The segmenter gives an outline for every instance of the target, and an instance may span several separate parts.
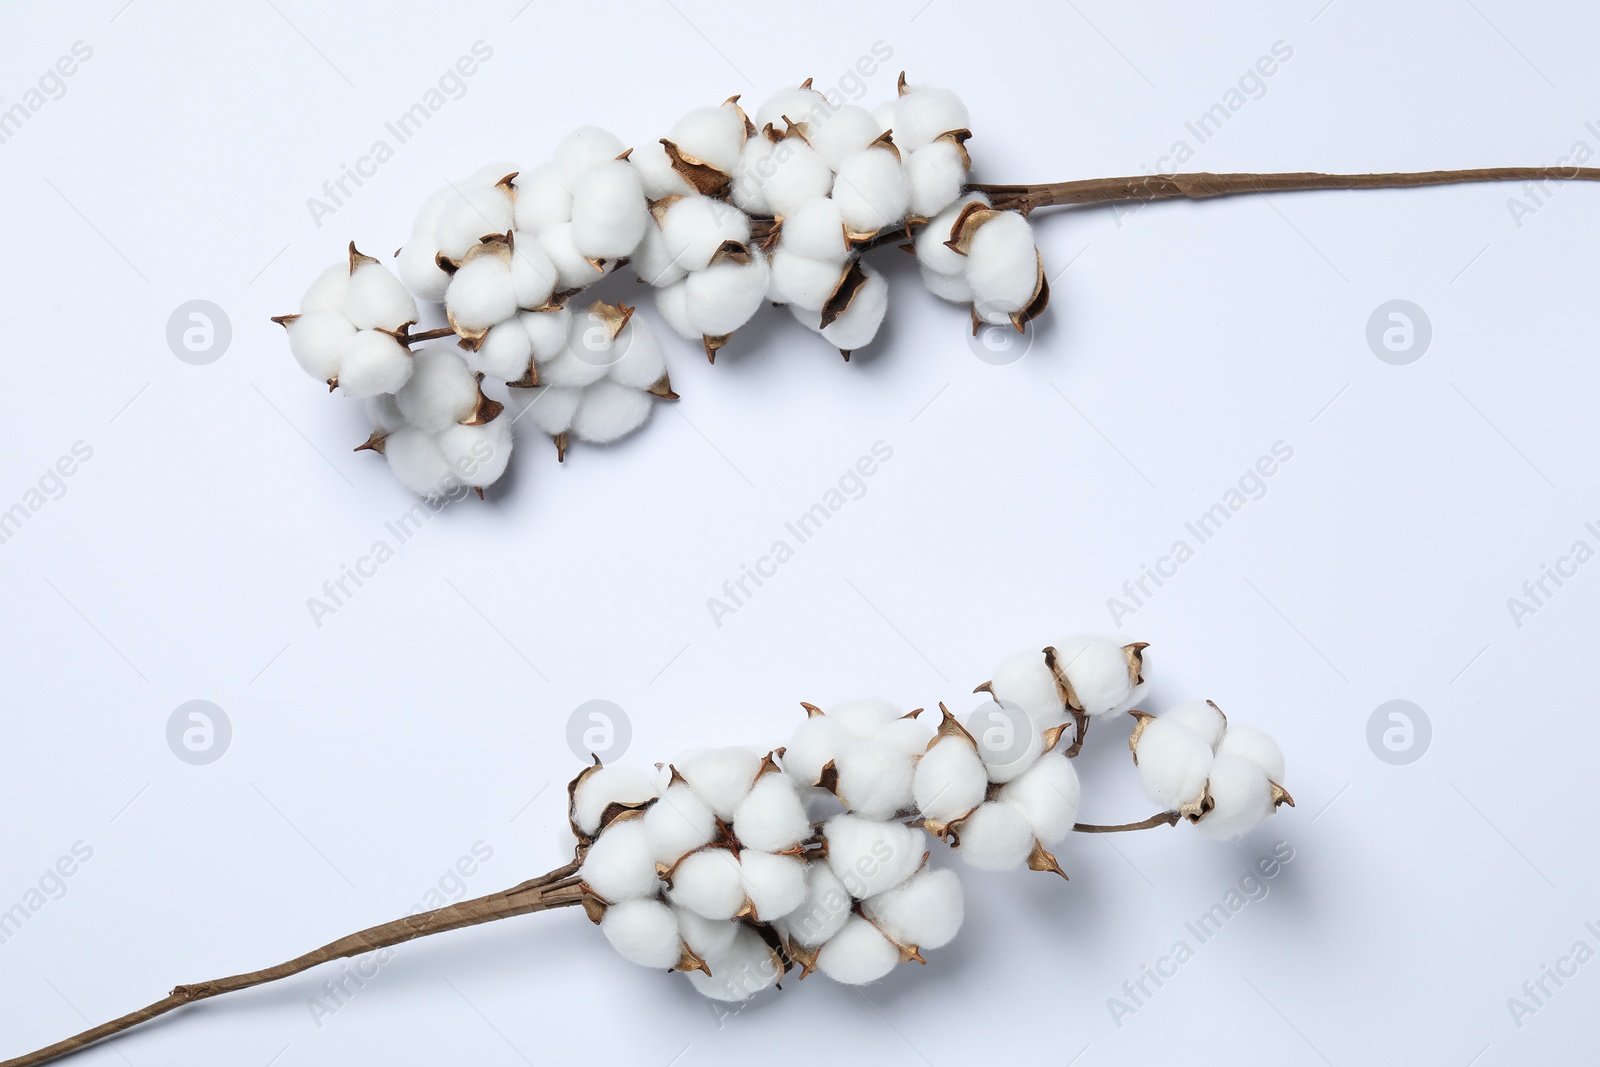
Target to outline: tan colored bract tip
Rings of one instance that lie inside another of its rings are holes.
[[[1136,766],[1138,762],[1137,746],[1144,731],[1149,722],[1154,720],[1154,716],[1137,709],[1129,709],[1128,714],[1136,718],[1136,723],[1128,739],[1128,746],[1133,755],[1133,760]]]
[[[1059,654],[1053,646],[1048,646],[1042,650],[1047,666],[1051,671],[1056,682],[1058,694],[1064,705],[1072,711],[1076,717],[1084,715],[1085,711],[1076,693],[1059,660]]]
[[[714,364],[717,352],[729,342],[731,335],[712,336],[708,335],[702,337],[704,349],[710,363]]]
[[[1271,786],[1273,805],[1276,808],[1285,804],[1291,807],[1296,807],[1295,802],[1292,796],[1282,786],[1275,782],[1268,782]]]
[[[1221,717],[1225,730],[1227,725],[1227,717],[1216,703],[1208,699],[1206,703]]]
[[[676,971],[699,971],[710,977],[711,971],[706,961],[693,952],[687,944],[680,941],[681,952],[679,961],[669,970]]]
[[[1054,854],[1045,849],[1042,843],[1036,839],[1034,846],[1027,859],[1027,868],[1036,871],[1050,872],[1060,875],[1063,880],[1068,880],[1068,876],[1059,864]]]
[[[1149,646],[1149,642],[1133,642],[1121,647],[1127,663],[1130,681],[1135,685],[1142,684],[1143,650]]]
[[[374,430],[365,442],[355,447],[352,451],[357,452],[365,450],[370,450],[381,455],[385,453],[385,443],[388,436],[387,432]]]
[[[723,195],[732,183],[731,175],[697,158],[683,153],[675,143],[663,137],[660,142],[665,149],[674,170],[702,195],[714,197]]]
[[[722,262],[732,262],[739,265],[745,265],[751,262],[751,252],[745,244],[734,240],[723,241],[714,252],[708,264],[712,265]]]
[[[899,74],[897,80],[897,96],[905,96],[909,91],[906,78],[906,73],[903,69]]]
[[[348,245],[349,267],[349,272],[352,276],[361,266],[370,263],[379,263],[377,259],[359,252],[354,242],[353,240]]]
[[[558,462],[564,462],[564,458],[569,444],[569,436],[568,432],[564,431],[555,435],[551,438],[557,449],[558,455]]]
[[[807,713],[808,718],[822,716],[825,714],[821,708],[808,702],[802,701],[801,706]]]
[[[676,400],[681,397],[672,389],[668,373],[664,371],[662,375],[647,391],[658,398],[670,400]]]
[[[848,268],[842,272],[840,280],[821,309],[820,328],[825,329],[835,321],[847,310],[867,281],[867,277],[858,260],[852,260]]]
[[[941,713],[941,720],[936,730],[935,737],[928,743],[929,750],[943,738],[952,737],[962,739],[977,752],[979,746],[971,734],[949,710],[942,701],[938,706]]]

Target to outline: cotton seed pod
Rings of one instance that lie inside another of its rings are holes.
[[[671,908],[657,900],[633,900],[622,902],[607,908],[600,924],[601,931],[616,950],[627,960],[641,966],[660,969],[675,968],[682,958],[683,945],[677,920]]]
[[[950,827],[958,855],[971,866],[987,870],[1013,870],[1023,867],[1036,845],[1035,835],[1022,811],[1014,805],[1001,801],[990,801],[980,805],[973,812]]]
[[[449,464],[432,433],[409,426],[390,432],[382,441],[382,452],[392,473],[406,488],[420,496],[433,496],[446,492],[453,474]]]
[[[514,194],[513,228],[526,235],[538,238],[546,229],[571,221],[573,208],[573,194],[568,190],[555,166],[547,163],[528,172],[521,173],[513,180]]]
[[[673,251],[669,250],[665,236],[659,224],[652,218],[630,260],[630,265],[639,279],[657,288],[668,286],[682,280],[688,274],[688,269],[675,259]]]
[[[1277,793],[1267,775],[1257,764],[1242,756],[1231,754],[1218,754],[1211,764],[1207,790],[1212,806],[1196,820],[1196,827],[1209,836],[1224,840],[1238,837],[1262,822],[1275,811]]]
[[[813,259],[795,252],[780,244],[771,257],[770,288],[768,295],[776,302],[783,303],[816,314],[820,319],[820,312],[829,299],[838,289],[845,274],[845,268],[828,260]]]
[[[559,271],[535,238],[530,235],[520,235],[514,231],[511,237],[510,266],[514,299],[519,309],[530,311],[549,307],[555,288],[559,281]]]
[[[837,774],[835,791],[845,808],[870,819],[888,819],[912,806],[915,760],[903,751],[877,741],[853,740],[841,748],[834,761]]]
[[[663,353],[654,333],[643,319],[632,315],[614,339],[613,350],[620,353],[607,369],[607,375],[618,384],[650,392],[654,395],[669,399],[677,397],[671,388]]]
[[[462,188],[459,195],[445,206],[438,223],[435,242],[442,257],[453,263],[460,263],[473,246],[489,236],[507,234],[513,227],[513,194],[509,183]]]
[[[955,248],[960,226],[970,211],[989,209],[989,199],[981,193],[967,193],[937,214],[915,237],[913,247],[927,287],[941,298],[960,303],[970,303],[973,299],[970,285],[966,280],[966,256]]]
[[[344,300],[344,314],[357,329],[379,329],[398,332],[418,321],[418,310],[415,300],[398,278],[376,259],[359,253],[352,242],[349,247],[350,273]]]
[[[588,848],[577,875],[588,890],[608,904],[616,904],[626,900],[655,898],[661,888],[651,842],[641,819],[637,817],[626,817],[613,820]]]
[[[906,155],[903,162],[908,191],[908,208],[912,216],[932,219],[960,199],[970,164],[970,158],[963,144],[965,131],[949,134]]]
[[[427,345],[412,354],[413,371],[404,387],[396,392],[396,404],[410,425],[435,433],[472,418],[481,394],[477,381],[458,352],[444,345]]]
[[[650,840],[656,863],[670,867],[688,854],[709,844],[716,838],[718,831],[716,815],[701,797],[684,782],[669,783],[660,793],[660,799],[647,810],[642,820]]]
[[[563,185],[569,192],[576,193],[582,184],[585,173],[596,165],[616,158],[626,152],[626,147],[613,133],[595,126],[584,126],[570,132],[558,144],[552,156],[552,163]]]
[[[643,391],[627,387],[606,379],[601,379],[586,387],[572,416],[571,429],[581,440],[596,444],[608,444],[630,434],[646,421],[652,408],[651,396]]]
[[[516,315],[518,308],[511,267],[511,246],[508,238],[501,237],[474,246],[467,254],[452,279],[446,293],[446,310],[453,330],[471,340],[480,341],[489,328]]]
[[[1282,783],[1285,773],[1285,762],[1281,749],[1271,737],[1259,729],[1243,724],[1229,725],[1216,748],[1217,756],[1232,755],[1246,759],[1258,766],[1273,783]]]
[[[581,183],[574,191],[572,209],[572,234],[575,247],[587,258],[614,259],[630,256],[639,244],[651,220],[641,180],[635,168],[626,160],[610,159],[585,170]]]
[[[497,324],[488,330],[476,348],[462,352],[468,369],[475,374],[481,373],[490,378],[501,381],[516,382],[528,375],[532,356],[532,342],[519,317]]]
[[[732,821],[733,834],[745,848],[773,853],[797,849],[802,841],[811,835],[810,821],[792,781],[783,773],[763,773],[734,811]]]
[[[784,918],[803,903],[807,894],[805,863],[793,855],[779,855],[748,848],[740,852],[739,859],[743,888],[748,905],[745,917],[765,924]]]
[[[682,155],[720,171],[725,175],[731,175],[737,166],[746,140],[748,120],[734,97],[720,106],[695,108],[679,119],[670,130],[667,139],[677,147]]]
[[[855,261],[818,315],[792,304],[791,311],[798,320],[836,346],[847,360],[852,352],[871,343],[887,312],[888,286],[883,276],[870,266]]]
[[[845,104],[828,113],[814,115],[807,120],[805,135],[807,141],[836,173],[850,157],[865,150],[887,131],[867,109],[853,104]]]
[[[845,984],[859,985],[877,981],[889,973],[901,960],[901,950],[867,919],[857,916],[847,921],[843,928],[822,946],[816,957],[816,969],[833,980]]]
[[[816,786],[820,784],[825,767],[833,762],[838,752],[853,737],[842,723],[818,711],[810,715],[796,727],[783,751],[782,760],[785,771],[797,781],[807,786]]]
[[[1045,754],[1022,774],[1002,787],[997,798],[1012,805],[1023,814],[1035,838],[1044,846],[1053,846],[1065,838],[1079,819],[1078,806],[1080,791],[1079,777],[1071,760],[1058,751]]]
[[[644,195],[652,201],[671,196],[693,194],[698,190],[674,167],[674,161],[660,140],[636,146],[628,156],[628,161],[633,164],[640,177]]]
[[[829,866],[854,898],[863,899],[899,885],[920,866],[926,854],[920,832],[896,822],[879,822],[848,813],[833,816],[823,827],[823,836],[827,844]]]
[[[747,139],[733,174],[730,190],[731,201],[740,209],[751,215],[766,215],[772,213],[764,189],[765,178],[772,168],[772,157],[777,148],[774,142],[763,136],[753,136]],[[667,195],[672,192],[692,192],[692,187],[679,190],[666,190],[661,195]]]
[[[355,398],[363,398],[382,393],[391,393],[402,389],[413,376],[415,365],[412,353],[387,332],[376,330],[357,331],[344,348],[336,381],[343,395]]]
[[[564,307],[519,314],[518,319],[529,337],[535,362],[541,364],[555,358],[565,351],[570,328],[571,311]]]
[[[946,824],[964,816],[984,801],[989,782],[985,767],[970,736],[963,738],[946,734],[936,739],[916,766],[913,787],[914,800],[931,832],[942,836]]]
[[[843,221],[853,240],[866,240],[883,228],[901,223],[905,219],[909,206],[910,190],[898,152],[888,144],[852,154],[844,161],[836,174],[832,188],[832,197],[839,205]]]
[[[677,920],[682,939],[690,951],[703,959],[711,959],[725,956],[735,945],[738,932],[742,927],[738,922],[723,920],[709,920],[685,909],[670,905]]]
[[[984,223],[974,228],[967,245],[967,279],[984,322],[1001,324],[1029,308],[1043,291],[1044,282],[1042,261],[1034,244],[1031,225],[1017,212],[997,212],[988,216]]]
[[[1204,738],[1184,725],[1147,715],[1137,714],[1138,723],[1129,741],[1142,785],[1150,799],[1164,810],[1192,816],[1200,814],[1205,805],[1206,782],[1214,761],[1213,749]]]
[[[747,323],[765,301],[771,280],[770,270],[764,253],[731,242],[715,255],[706,269],[694,271],[687,277],[685,295],[686,308],[698,336],[726,337]]]
[[[657,203],[652,211],[661,228],[668,259],[690,272],[704,270],[721,249],[729,243],[748,246],[750,239],[749,218],[737,209],[719,200],[697,195]]]
[[[647,775],[633,768],[597,766],[579,778],[572,792],[572,820],[583,834],[594,835],[621,810],[637,810],[658,797],[656,786]]]
[[[615,266],[615,261],[604,261],[586,256],[577,246],[570,221],[545,228],[538,236],[539,246],[557,270],[557,285],[561,291],[579,291],[599,280]]]
[[[1101,717],[1121,713],[1131,708],[1142,698],[1148,687],[1143,676],[1145,642],[1120,645],[1113,639],[1097,637],[1074,637],[1060,641],[1046,649],[1047,660],[1056,674],[1068,706],[1091,716]]]
[[[762,755],[742,746],[690,750],[677,757],[671,765],[680,777],[703,798],[720,819],[731,820],[739,804],[751,790],[763,764]]]
[[[955,93],[947,89],[923,86],[905,88],[894,105],[893,128],[895,142],[904,150],[913,151],[934,141],[943,134],[971,127],[966,107]]]
[[[514,444],[510,418],[497,415],[484,423],[451,425],[436,435],[436,442],[459,483],[476,489],[481,499],[483,490],[498,481],[507,469]]]
[[[710,973],[695,971],[688,972],[688,978],[696,990],[708,998],[724,1002],[741,1002],[776,984],[783,974],[783,964],[780,956],[755,930],[742,925],[737,928],[734,942],[726,952],[706,959]]]
[[[827,862],[819,860],[806,864],[806,895],[804,900],[784,918],[783,927],[788,938],[801,946],[815,948],[834,936],[851,917],[854,901],[844,883],[833,871]]]
[[[987,692],[997,701],[1012,703],[1024,710],[1041,730],[1061,724],[1068,718],[1055,674],[1042,651],[1024,650],[1007,657],[996,666],[990,681],[979,686],[974,692]]]
[[[810,200],[785,219],[781,228],[779,248],[810,259],[842,266],[851,256],[851,249],[845,235],[846,227],[839,203],[832,197],[823,196]]]
[[[513,403],[520,407],[525,417],[542,432],[552,437],[562,436],[570,430],[573,417],[583,397],[583,390],[574,388],[546,386],[534,388],[518,389],[511,393]]]
[[[948,869],[932,871],[923,869],[902,886],[874,897],[864,903],[863,910],[881,931],[900,945],[920,950],[941,948],[954,939],[962,923],[964,907],[962,887],[956,874]]]
[[[774,217],[784,218],[797,211],[813,198],[829,195],[834,185],[834,173],[819,154],[798,137],[791,137],[776,146],[765,162],[766,173],[761,190]]]
[[[1185,726],[1201,737],[1214,751],[1228,728],[1227,720],[1220,709],[1211,701],[1182,703],[1171,708],[1159,717],[1162,721]]]
[[[711,846],[685,856],[668,873],[668,898],[675,904],[710,920],[732,920],[744,910],[747,903],[742,870],[737,856],[727,848]]]
[[[345,350],[358,331],[340,311],[312,310],[291,316],[285,316],[283,320],[291,353],[299,365],[313,378],[324,383],[337,379]]]

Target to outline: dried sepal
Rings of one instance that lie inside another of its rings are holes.
[[[1148,642],[1134,642],[1121,647],[1128,666],[1129,676],[1131,683],[1136,686],[1143,683],[1143,650],[1150,646]],[[1217,707],[1212,703],[1213,708]]]
[[[933,746],[946,738],[957,738],[970,745],[975,752],[979,751],[979,746],[971,734],[949,710],[944,703],[940,701],[941,720],[936,730],[934,738],[929,742],[927,748],[931,750]]]
[[[846,311],[867,282],[867,277],[858,260],[852,259],[850,265],[842,274],[832,293],[821,309],[820,328],[825,329],[835,321]]]
[[[1143,733],[1149,722],[1154,720],[1155,716],[1137,709],[1132,709],[1127,712],[1136,719],[1136,723],[1130,734],[1128,741],[1128,747],[1132,753],[1135,767],[1138,763],[1138,745]]]
[[[590,889],[587,885],[583,883],[582,888],[581,904],[586,915],[592,923],[599,926],[610,904]]]
[[[1073,724],[1063,723],[1046,729],[1042,732],[1043,743],[1042,752],[1049,752],[1054,749],[1062,737]]]
[[[1046,872],[1052,872],[1061,876],[1064,880],[1068,880],[1068,876],[1059,864],[1055,855],[1047,850],[1042,843],[1036,839],[1034,846],[1027,859],[1027,866],[1030,870]]]
[[[1036,282],[1034,291],[1028,303],[1021,309],[1011,314],[1010,319],[1015,329],[1020,333],[1025,332],[1026,324],[1041,315],[1048,305],[1049,297],[1049,286],[1042,260],[1042,254],[1036,250]]]
[[[797,980],[802,980],[816,969],[816,963],[821,946],[813,947],[806,947],[792,940],[785,942],[784,955],[794,964],[798,964],[801,970]]]
[[[370,263],[380,263],[377,259],[359,252],[353,240],[352,241],[348,245],[349,273],[353,276],[361,266]]]
[[[286,329],[295,321],[301,317],[301,313],[294,313],[276,316],[273,316],[270,321],[279,325]]]
[[[897,80],[897,96],[905,96],[909,91],[906,77],[906,73],[903,69],[899,74]]]
[[[749,248],[741,242],[733,240],[723,241],[714,252],[709,262],[713,265],[724,262],[731,262],[741,266],[749,264],[752,258]]]
[[[669,970],[677,972],[699,971],[710,977],[712,973],[706,961],[695,953],[685,942],[680,942],[680,960]]]
[[[837,796],[838,780],[838,771],[834,760],[829,760],[820,770],[817,781],[813,785]]]
[[[887,150],[893,153],[897,160],[902,160],[902,156],[899,147],[892,141],[892,130],[886,130],[865,147],[869,149],[879,148]]]
[[[821,708],[808,702],[802,701],[800,706],[806,711],[808,719],[821,716],[825,714]]]
[[[1176,812],[1180,817],[1188,819],[1192,823],[1196,823],[1214,808],[1215,804],[1209,790],[1209,780],[1205,789],[1198,798],[1179,807]]]
[[[610,304],[597,299],[586,310],[591,317],[599,320],[605,327],[608,333],[608,339],[614,340],[626,326],[637,308],[620,303]]]
[[[944,242],[946,246],[959,255],[965,256],[969,254],[971,240],[978,227],[1001,213],[977,201],[973,201],[964,207],[952,224],[950,237]]]
[[[461,425],[474,426],[486,424],[498,416],[505,409],[503,404],[489,397],[483,392],[482,385],[484,374],[480,372],[476,375],[478,388],[478,397],[473,412],[466,418],[461,421]]]
[[[532,388],[540,385],[536,363],[530,358],[527,369],[521,378],[506,383],[509,388]]]
[[[1278,783],[1269,781],[1274,809],[1285,804],[1291,807],[1296,806],[1292,795]]]
[[[1059,660],[1059,654],[1053,646],[1048,646],[1042,650],[1045,657],[1046,664],[1055,679],[1058,694],[1065,707],[1072,711],[1075,716],[1084,714],[1084,709],[1076,693]]]
[[[681,397],[673,390],[667,372],[663,371],[661,377],[647,389],[650,394],[662,399],[671,400],[676,400]]]
[[[970,171],[972,163],[970,154],[964,143],[972,137],[972,130],[965,128],[959,129],[945,132],[935,139],[935,141],[942,141],[952,144],[957,150],[962,161],[964,171]]]
[[[719,197],[726,193],[731,184],[732,178],[728,173],[701,160],[683,153],[677,145],[669,139],[664,138],[659,142],[663,145],[673,169],[701,195]]]
[[[369,450],[381,455],[385,453],[385,443],[389,433],[384,431],[374,430],[366,441],[353,449],[354,452]]]
[[[593,837],[582,830],[577,822],[576,811],[576,794],[581,785],[599,771],[604,766],[597,754],[591,754],[593,762],[572,779],[567,784],[569,826],[574,836],[578,841],[581,848],[586,848],[593,842]]]
[[[778,750],[772,750],[764,757],[754,777],[753,782],[758,782],[768,774],[782,774],[783,770],[775,758]]]
[[[564,458],[569,444],[569,435],[567,431],[563,431],[560,433],[552,436],[552,440],[558,452],[558,462],[564,462]]]
[[[718,336],[705,335],[702,339],[704,349],[710,363],[714,364],[717,352],[727,344],[732,336],[726,334]]]

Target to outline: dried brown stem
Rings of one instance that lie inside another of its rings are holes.
[[[1133,831],[1174,825],[1181,819],[1178,813],[1168,811],[1159,813],[1138,822],[1114,825],[1103,825],[1078,823],[1073,826],[1074,832],[1089,833],[1111,833]]]
[[[375,926],[341,938],[276,966],[192,985],[179,985],[165,998],[42,1049],[1,1063],[0,1067],[28,1067],[49,1062],[184,1006],[225,993],[276,981],[330,961],[360,955],[422,937],[512,917],[582,903],[575,862],[509,889]]]
[[[1199,173],[1168,175],[1144,175],[1025,185],[971,185],[971,190],[988,194],[995,208],[1017,210],[1026,214],[1039,207],[1177,198],[1200,199],[1242,194],[1315,190],[1404,188],[1450,184],[1503,181],[1600,181],[1600,168],[1558,167],[1510,167],[1438,171],[1355,174],[1330,174],[1314,172],[1260,173]]]
[[[443,327],[412,334],[408,334],[401,339],[403,343],[408,345],[433,340],[453,337],[457,336],[456,331],[450,327]]]

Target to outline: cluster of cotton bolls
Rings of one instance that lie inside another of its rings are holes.
[[[735,98],[688,112],[658,141],[629,148],[609,131],[586,125],[560,140],[549,161],[529,171],[509,162],[495,162],[427,197],[396,257],[396,273],[352,248],[348,269],[330,270],[314,283],[297,315],[283,316],[293,354],[309,374],[353,397],[397,396],[413,376],[412,342],[450,335],[464,371],[507,386],[532,423],[554,438],[562,458],[570,436],[602,444],[622,438],[645,422],[655,397],[674,399],[659,348],[644,327],[608,311],[599,331],[573,309],[572,298],[625,263],[656,290],[658,311],[674,331],[701,344],[710,359],[770,299],[846,355],[875,339],[888,309],[888,280],[861,258],[867,249],[908,236],[929,288],[942,297],[972,303],[975,322],[1023,324],[1043,309],[1048,291],[1029,223],[1019,211],[994,211],[980,193],[968,192],[968,111],[949,89],[908,85],[901,75],[897,97],[874,110],[831,101],[808,82],[770,97],[750,117]],[[455,433],[435,441],[413,434],[390,465],[408,487],[430,494],[462,441]],[[379,405],[373,420],[380,435],[408,429],[437,437],[449,427],[394,420],[392,406]],[[418,319],[417,298],[442,305],[449,328],[410,334]]]
[[[839,813],[819,826],[812,822],[799,782],[770,754],[735,747],[687,752],[652,777],[630,769],[594,766],[573,782],[570,792],[572,829],[586,849],[578,873],[584,886],[586,909],[621,956],[642,966],[684,971],[702,994],[721,1001],[741,1001],[774,984],[795,964],[847,983],[873,982],[902,960],[921,959],[920,950],[940,947],[954,937],[961,920],[961,890],[952,873],[927,870],[922,834],[902,823]]]
[[[471,487],[482,497],[483,489],[500,478],[508,465],[513,443],[510,416],[504,414],[504,406],[482,393],[481,376],[472,373],[452,347],[427,344],[408,357],[412,369],[407,382],[393,394],[379,394],[367,400],[368,415],[375,428],[361,448],[383,454],[396,478],[410,490],[424,497],[450,497],[461,487]]]
[[[1158,717],[1140,713],[1129,743],[1146,794],[1165,810],[1188,818],[1209,835],[1223,839],[1235,838],[1263,822],[1279,805],[1295,803],[1281,784],[1286,769],[1283,754],[1274,740],[1264,732],[1248,725],[1232,725],[1213,702],[1179,704]]]

